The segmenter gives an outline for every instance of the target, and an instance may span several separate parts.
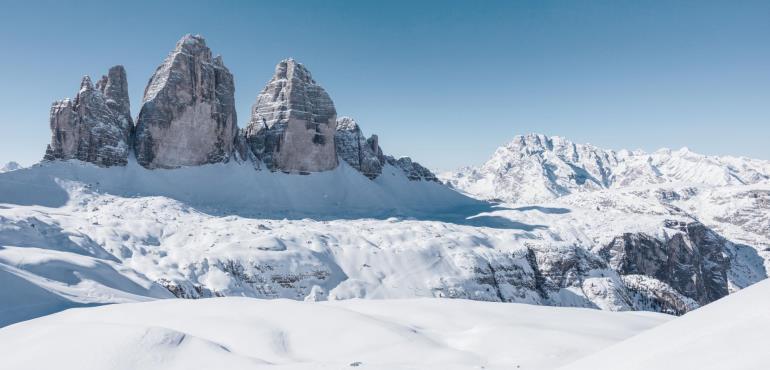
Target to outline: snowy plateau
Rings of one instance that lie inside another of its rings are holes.
[[[376,134],[366,138],[354,118],[338,117],[333,102],[304,65],[290,58],[278,63],[272,79],[258,95],[247,128],[238,128],[235,118],[233,76],[200,36],[184,36],[152,76],[136,121],[130,115],[126,70],[116,65],[95,85],[85,76],[76,97],[54,103],[51,113],[51,141],[41,162],[25,168],[11,162],[0,170],[0,369],[556,369],[764,369],[770,364],[770,353],[763,347],[770,325],[770,257],[770,160],[699,155],[688,150],[612,151],[537,134],[520,136],[497,150],[486,164],[437,175],[410,158],[385,155]]]

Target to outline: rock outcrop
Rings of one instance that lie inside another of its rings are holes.
[[[296,172],[317,172],[335,169],[338,163],[335,148],[336,111],[333,103],[326,91],[314,81],[309,71],[301,64],[290,58],[280,62],[276,67],[274,75],[267,85],[258,96],[252,108],[251,121],[244,131],[246,142],[253,154],[265,164],[267,168],[273,171]]]
[[[221,57],[213,58],[210,50],[201,36],[186,35],[177,43],[176,47],[156,70],[145,89],[143,103],[137,120],[134,146],[138,162],[148,168],[173,168],[183,166],[191,166],[228,161],[233,158],[237,132],[237,121],[234,103],[234,77],[224,65]]]
[[[373,135],[367,139],[354,119],[347,117],[342,117],[337,120],[336,133],[334,138],[337,155],[351,166],[372,180],[381,174],[385,159],[379,146],[377,135]]]
[[[429,181],[438,182],[437,176],[428,169],[417,162],[412,161],[411,157],[402,157],[397,159],[391,156],[385,156],[385,160],[388,164],[400,168],[411,181]]]
[[[95,87],[104,95],[107,105],[110,109],[118,114],[128,127],[133,128],[133,120],[131,116],[130,105],[130,101],[128,93],[128,88],[127,75],[125,69],[121,64],[110,68],[107,75],[103,75],[101,79],[97,82]]]
[[[88,76],[83,78],[78,94],[73,100],[67,99],[53,103],[50,114],[50,127],[52,131],[52,139],[47,148],[44,160],[62,160],[75,159],[104,166],[126,165],[129,151],[129,135],[131,123],[125,72],[122,66],[117,66],[110,69],[110,73],[99,82],[99,89],[95,88]]]
[[[728,242],[699,222],[686,223],[675,221],[668,221],[666,227],[676,231],[663,241],[644,234],[627,233],[616,238],[599,252],[609,263],[612,268],[622,275],[645,275],[666,283],[678,292],[697,301],[701,305],[710,303],[729,294],[727,274],[730,265],[725,246]]]

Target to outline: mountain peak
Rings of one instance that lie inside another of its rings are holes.
[[[22,166],[18,163],[14,161],[10,161],[0,167],[0,173],[5,172],[7,172],[17,170],[22,168]]]
[[[629,186],[639,186],[664,183],[686,183],[716,186],[735,184],[750,184],[770,179],[770,161],[764,161],[726,157],[708,157],[693,152],[686,148],[675,151],[662,149],[650,154],[640,151],[621,150],[617,152],[600,148],[589,144],[577,144],[558,136],[549,137],[541,134],[517,135],[509,144],[497,149],[491,158],[484,165],[442,174],[442,178],[452,186],[482,198],[529,203],[546,201],[574,193]]]
[[[279,80],[284,79],[291,80],[295,79],[307,84],[316,84],[315,80],[313,80],[311,73],[303,64],[290,57],[281,61],[276,65],[273,80]]]
[[[188,50],[192,50],[202,48],[207,48],[205,38],[202,36],[197,34],[195,35],[190,34],[186,34],[177,42],[175,50],[177,51]]]

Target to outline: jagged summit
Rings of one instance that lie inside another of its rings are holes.
[[[125,67],[116,65],[94,85],[90,77],[83,77],[78,95],[73,99],[56,102],[51,114],[52,142],[46,153],[45,160],[77,159],[103,166],[124,165],[132,149],[139,164],[148,169],[166,169],[226,162],[233,160],[252,162],[257,170],[264,165],[268,170],[300,174],[329,171],[338,167],[340,157],[369,179],[377,178],[387,164],[397,167],[411,180],[436,180],[430,171],[408,158],[396,159],[382,154],[376,134],[366,139],[357,124],[348,118],[341,120],[346,126],[337,131],[337,113],[331,97],[313,78],[307,67],[290,57],[277,64],[270,80],[256,98],[248,126],[239,131],[234,104],[234,79],[220,55],[215,57],[201,35],[184,35],[156,70],[146,86],[139,114],[135,124],[131,116]]]
[[[380,148],[377,135],[373,135],[367,139],[357,123],[352,117],[340,117],[337,121],[335,143],[339,157],[366,176],[372,179],[378,177],[381,173],[386,160]]]
[[[278,63],[273,76],[258,96],[252,108],[251,120],[244,132],[250,151],[271,170],[278,170],[288,172],[318,172],[334,169],[337,165],[337,158],[334,145],[334,138],[336,123],[336,110],[332,101],[327,92],[313,80],[309,71],[301,64],[292,59],[285,59]]]
[[[491,158],[480,167],[470,167],[440,175],[442,179],[456,188],[483,198],[504,200],[510,202],[537,203],[573,193],[629,186],[640,186],[667,183],[691,183],[714,186],[752,184],[770,180],[770,161],[766,161],[744,158],[707,156],[695,153],[686,148],[678,150],[662,149],[651,153],[623,150],[619,151],[607,150],[588,144],[578,144],[561,137],[537,134],[517,135],[511,142],[497,149]]]
[[[114,111],[120,114],[130,128],[134,125],[130,110],[130,101],[128,93],[128,85],[126,72],[123,65],[117,65],[110,68],[107,75],[103,75],[101,79],[96,84],[95,88],[101,92],[105,96],[107,105]]]
[[[136,126],[136,137],[134,145],[138,162],[147,168],[173,168],[183,166],[193,166],[227,161],[233,157],[237,131],[237,121],[234,103],[234,87],[233,76],[220,60],[215,64],[210,50],[201,36],[186,35],[177,43],[176,47],[157,69],[147,86]]]
[[[100,89],[95,88],[89,76],[84,76],[77,94],[74,99],[66,99],[53,103],[50,114],[50,127],[52,131],[51,143],[46,149],[45,160],[64,160],[75,159],[103,166],[126,165],[129,149],[130,116],[126,119],[125,112],[115,101],[128,102],[127,84],[124,79],[118,82],[119,74],[108,72],[104,83],[99,85]],[[115,86],[107,91],[106,86]]]

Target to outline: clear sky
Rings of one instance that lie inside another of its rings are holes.
[[[134,116],[138,113],[142,92],[153,71],[184,33],[202,33],[215,54],[221,54],[235,77],[237,110],[241,128],[247,124],[251,103],[272,74],[276,62],[290,56],[307,65],[316,79],[332,96],[339,114],[355,117],[367,134],[377,133],[386,154],[408,155],[437,170],[482,163],[495,149],[518,134],[534,132],[560,136],[612,149],[688,148],[706,154],[731,154],[770,159],[770,1],[379,1],[113,1],[22,1],[3,2],[0,22],[0,162],[15,160],[27,165],[39,161],[50,138],[48,117],[51,101],[75,95],[82,75],[101,76],[113,64],[123,64],[127,69]]]

